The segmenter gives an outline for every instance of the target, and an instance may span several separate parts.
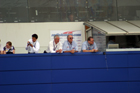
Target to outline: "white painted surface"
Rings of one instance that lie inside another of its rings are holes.
[[[107,52],[118,51],[140,51],[140,48],[123,48],[125,49],[121,48],[123,49],[106,49]]]

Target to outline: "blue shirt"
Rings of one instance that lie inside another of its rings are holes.
[[[77,51],[78,51],[78,47],[75,41],[74,42],[73,40],[71,45],[68,41],[65,41],[63,44],[63,48],[62,46],[63,51],[69,51],[73,49]]]
[[[82,50],[90,50],[94,49],[98,50],[96,43],[94,42],[95,43],[91,45],[86,41],[84,42],[83,42],[82,46]]]

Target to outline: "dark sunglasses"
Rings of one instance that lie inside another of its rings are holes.
[[[74,37],[70,38],[70,39],[74,39],[72,38]]]

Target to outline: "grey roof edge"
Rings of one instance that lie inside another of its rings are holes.
[[[109,33],[100,28],[88,22],[84,22],[84,26],[85,25],[92,28],[93,27],[98,30],[102,32],[103,34],[107,34]]]
[[[89,26],[91,30],[92,27],[96,29],[105,34],[107,35],[105,36],[118,35],[140,35],[140,33],[129,33],[129,31],[125,30],[122,28],[113,24],[109,21],[104,21],[107,23],[123,31],[124,32],[126,33],[121,34],[123,33],[112,34],[114,33],[109,33],[106,31],[98,27],[93,24],[92,24],[89,22],[84,22],[84,25]],[[140,26],[137,25],[129,21],[123,21],[126,22],[138,28],[140,28]]]

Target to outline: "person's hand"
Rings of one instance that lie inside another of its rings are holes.
[[[62,53],[62,49],[60,49],[55,52],[57,53]]]
[[[34,46],[32,44],[28,44],[32,47]]]
[[[94,48],[93,50],[92,48],[91,52],[95,52]]]
[[[62,53],[62,49],[61,50],[60,48],[59,53]]]
[[[29,46],[29,40],[27,43],[27,46]]]
[[[98,52],[98,50],[95,50],[95,52]]]
[[[71,53],[75,53],[75,50],[73,49],[72,48]]]
[[[60,52],[58,51],[60,50],[56,50],[56,53]]]

